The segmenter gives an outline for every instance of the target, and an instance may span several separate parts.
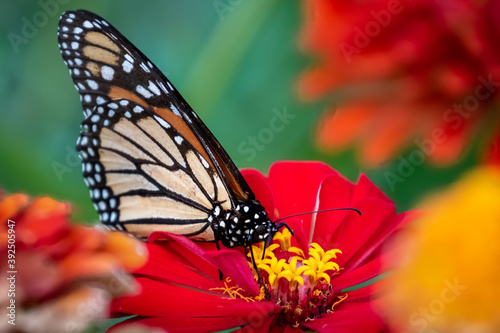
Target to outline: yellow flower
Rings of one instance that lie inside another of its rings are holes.
[[[403,252],[403,263],[391,282],[391,302],[385,304],[395,325],[410,332],[423,332],[428,330],[442,332],[500,332],[500,291],[498,287],[500,272],[500,170],[491,168],[481,168],[468,175],[449,190],[427,202],[424,207],[429,209],[428,215],[421,219],[412,233],[401,238],[396,244],[398,253]]]

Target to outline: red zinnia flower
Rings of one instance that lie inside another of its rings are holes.
[[[500,74],[500,50],[498,46],[500,2],[495,0],[477,1],[469,0],[451,1],[445,0],[398,1],[366,0],[362,1],[306,0],[304,4],[305,18],[301,41],[305,49],[318,57],[317,66],[305,72],[299,82],[299,90],[305,100],[316,100],[333,93],[341,97],[337,107],[323,116],[316,137],[321,147],[334,150],[355,142],[359,144],[361,159],[368,164],[375,165],[385,162],[411,141],[433,161],[441,164],[453,162],[462,155],[480,121],[493,111],[492,106],[499,96]]]
[[[345,290],[381,274],[381,246],[387,238],[411,220],[409,214],[396,214],[393,203],[363,175],[355,185],[325,164],[313,162],[281,162],[273,165],[268,178],[254,170],[246,170],[242,173],[256,195],[273,219],[299,213],[331,208],[352,207],[362,210],[362,217],[351,211],[334,211],[291,218],[286,220],[295,233],[292,239],[286,229],[276,235],[275,242],[266,251],[266,256],[263,260],[261,249],[256,243],[254,252],[257,264],[271,295],[270,300],[264,297],[263,289],[256,282],[255,274],[245,255],[234,249],[216,250],[214,244],[194,243],[182,236],[162,233],[153,234],[150,239],[148,263],[136,271],[136,280],[142,288],[141,294],[115,300],[113,307],[115,316],[138,315],[119,325],[134,323],[162,328],[169,332],[214,332],[240,326],[239,332],[301,332],[305,330],[315,330],[319,332],[379,332],[385,325],[372,310],[371,300],[379,296],[375,284],[352,291]],[[219,281],[218,269],[224,273],[225,281]],[[153,242],[160,237],[170,239],[165,242]]]

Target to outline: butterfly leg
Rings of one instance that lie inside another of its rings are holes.
[[[219,241],[218,237],[216,235],[215,237],[215,241],[217,250],[220,250]],[[219,280],[222,281],[223,279],[223,274],[221,270],[220,269],[218,270],[219,274]]]
[[[248,241],[248,247],[250,251],[254,269],[257,273],[259,280],[259,281],[264,288],[266,298],[268,299],[270,298],[270,294],[265,283],[264,282],[262,277],[260,273],[260,271],[257,267],[254,256],[252,244],[251,246],[250,236],[249,238]]]

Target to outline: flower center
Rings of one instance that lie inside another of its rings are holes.
[[[261,275],[271,295],[271,301],[283,307],[282,311],[276,316],[275,325],[299,327],[300,323],[320,317],[324,314],[333,311],[334,307],[348,296],[344,293],[332,292],[331,278],[338,273],[340,267],[333,261],[337,255],[343,253],[338,249],[333,249],[326,251],[317,243],[311,243],[307,255],[299,248],[291,246],[291,233],[285,228],[282,232],[278,232],[273,239],[278,240],[279,244],[273,244],[265,249],[265,255],[263,259],[264,243],[259,246],[253,246],[254,258]],[[244,297],[240,294],[234,294],[238,287],[230,287],[226,286],[225,291],[233,298],[243,298],[249,301],[257,301],[266,300],[263,286],[258,297]],[[254,270],[250,252],[248,253],[250,267]],[[258,283],[258,273],[254,271],[255,278]]]

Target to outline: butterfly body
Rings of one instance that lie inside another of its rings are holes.
[[[147,238],[154,230],[181,234],[198,241],[219,241],[227,247],[246,246],[265,240],[269,241],[283,224],[276,225],[268,218],[264,207],[260,204],[234,164],[217,140],[166,77],[131,43],[107,22],[95,14],[82,10],[63,13],[58,32],[60,50],[80,96],[85,118],[77,145],[82,161],[84,180],[90,191],[91,198],[103,224],[111,228],[126,231],[140,238]]]

